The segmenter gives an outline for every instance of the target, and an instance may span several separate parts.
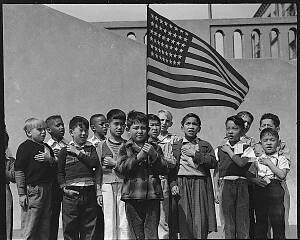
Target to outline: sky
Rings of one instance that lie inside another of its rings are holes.
[[[124,21],[146,21],[146,4],[44,4],[47,6],[88,22]],[[154,10],[165,17],[172,20],[187,19],[208,19],[208,4],[150,4],[149,6]],[[260,4],[212,4],[212,18],[252,18],[257,9],[259,8]]]

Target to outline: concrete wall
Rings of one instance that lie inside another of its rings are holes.
[[[119,108],[127,112],[132,109],[145,111],[146,102],[145,95],[145,45],[114,34],[109,31],[43,6],[37,5],[3,5],[5,101],[5,119],[10,138],[10,148],[14,154],[18,145],[26,139],[22,128],[25,120],[32,116],[44,118],[52,114],[61,114],[67,126],[71,117],[75,115],[81,115],[88,118],[96,112],[105,113],[112,108]],[[291,195],[291,203],[290,220],[291,224],[296,224],[297,191],[296,184],[297,169],[296,161],[296,66],[280,60],[228,60],[246,78],[250,86],[250,92],[238,110],[248,110],[254,114],[255,120],[249,134],[258,138],[259,117],[266,112],[277,113],[282,121],[280,135],[287,143],[292,152],[292,169],[288,177],[288,183]],[[190,111],[200,115],[202,122],[200,137],[209,141],[215,148],[225,134],[224,120],[230,115],[236,113],[233,109],[221,107],[205,107],[180,110],[170,109],[154,102],[149,102],[149,113],[155,113],[162,108],[170,110],[174,116],[174,125],[170,130],[181,135],[179,123],[184,115]],[[20,228],[20,215],[15,186],[12,186],[14,197],[14,216],[16,220],[14,228]]]

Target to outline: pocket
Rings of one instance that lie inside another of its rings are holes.
[[[28,204],[28,208],[38,208],[42,206],[43,205],[42,200],[42,193],[38,185],[34,186],[27,185],[27,190]]]
[[[40,191],[39,190],[38,185],[34,186],[27,185],[27,195],[28,197],[32,197],[38,195]]]

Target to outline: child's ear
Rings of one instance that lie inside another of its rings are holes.
[[[73,129],[70,129],[69,132],[72,137],[73,134]]]
[[[30,137],[32,136],[31,131],[32,130],[27,130],[26,133],[27,136]]]
[[[51,134],[51,132],[52,132],[50,128],[47,127],[46,129],[49,134]]]
[[[199,133],[201,129],[201,126],[199,126],[199,128],[197,132]]]
[[[169,128],[170,127],[174,124],[173,123],[171,120],[170,124]]]
[[[279,126],[274,129],[278,132],[280,131],[280,127]]]
[[[125,129],[128,133],[130,129],[126,126]]]
[[[95,130],[95,126],[94,125],[90,125],[91,130],[94,132]]]

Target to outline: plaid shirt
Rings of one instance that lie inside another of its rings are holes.
[[[159,176],[159,174],[165,174],[167,171],[167,164],[162,155],[162,151],[158,149],[158,157],[154,162],[150,157],[140,160],[137,159],[137,154],[141,151],[141,147],[134,143],[132,139],[129,139],[120,149],[119,156],[116,169],[125,177],[122,188],[122,194],[121,199],[124,201],[132,199],[139,200],[151,200],[156,199],[163,200],[163,196]]]

